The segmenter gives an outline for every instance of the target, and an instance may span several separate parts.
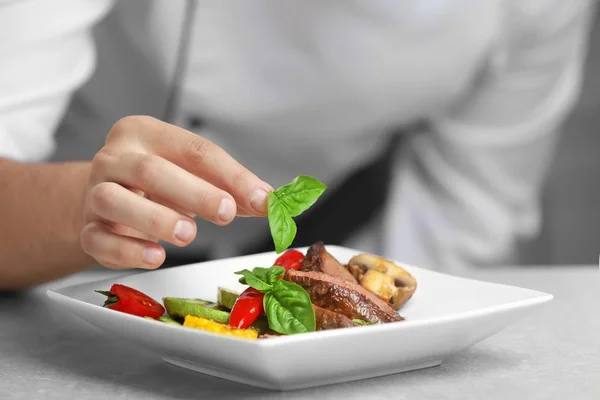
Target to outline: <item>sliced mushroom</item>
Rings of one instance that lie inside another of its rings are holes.
[[[363,287],[377,295],[397,310],[410,299],[416,290],[417,284],[415,278],[402,268],[392,261],[379,257],[367,254],[361,254],[352,258],[347,265],[348,269],[360,283]]]
[[[362,277],[359,282],[363,287],[376,295],[386,302],[390,302],[397,290],[392,277],[382,272],[370,268]]]

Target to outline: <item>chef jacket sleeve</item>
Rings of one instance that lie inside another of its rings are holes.
[[[110,10],[113,0],[37,0],[19,1],[3,0],[0,4],[0,157],[27,162],[42,161],[52,154],[54,146],[54,133],[68,106],[71,96],[92,75],[95,64],[95,49],[91,31],[92,25]]]
[[[391,202],[394,206],[387,224],[395,224],[385,246],[389,255],[410,263],[440,269],[446,269],[512,262],[518,240],[538,235],[541,223],[541,194],[544,181],[554,156],[562,124],[578,100],[587,50],[587,45],[595,4],[586,0],[507,0],[504,5],[501,35],[487,66],[459,102],[432,123],[431,131],[413,138],[407,160],[402,163]]]

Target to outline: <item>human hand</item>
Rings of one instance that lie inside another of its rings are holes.
[[[157,241],[162,240],[181,247],[188,245],[196,237],[197,227],[193,218],[197,216],[219,225],[227,225],[237,216],[265,216],[267,209],[267,193],[273,189],[212,142],[186,130],[147,116],[131,116],[118,121],[109,132],[104,146],[93,159],[83,215],[84,225],[81,234],[81,243],[83,250],[101,264],[110,268],[156,268],[164,262],[165,250]]]

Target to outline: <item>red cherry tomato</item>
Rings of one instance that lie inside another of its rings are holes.
[[[298,270],[302,264],[304,258],[304,254],[299,251],[295,250],[288,250],[278,257],[274,264],[275,266],[279,266],[284,267],[286,271],[290,269]]]
[[[103,294],[107,294],[108,296],[105,306],[113,310],[119,311],[130,314],[142,317],[146,317],[157,318],[163,315],[165,311],[164,307],[159,303],[150,297],[143,293],[127,286],[118,284],[113,284],[109,293],[103,292]]]
[[[263,302],[264,294],[253,288],[250,287],[243,291],[236,301],[231,311],[229,322],[229,326],[239,329],[246,329],[259,317],[264,313]]]

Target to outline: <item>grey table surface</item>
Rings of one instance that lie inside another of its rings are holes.
[[[560,399],[600,399],[600,274],[597,266],[549,267],[506,267],[466,272],[461,274],[479,279],[531,288],[554,294],[555,299],[529,317],[486,340],[448,359],[439,367],[350,383],[292,392],[272,392],[213,378],[168,365],[155,354],[134,348],[119,340],[112,340],[100,331],[53,306],[45,294],[46,288],[107,277],[108,271],[91,271],[23,293],[0,296],[0,399],[183,399],[243,398],[250,399],[299,399],[308,398],[331,399]]]

